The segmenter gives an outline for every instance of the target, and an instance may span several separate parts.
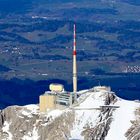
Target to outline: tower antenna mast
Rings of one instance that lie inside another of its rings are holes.
[[[77,98],[77,68],[76,55],[76,26],[75,23],[73,29],[74,27],[73,31],[74,29],[73,38],[73,92],[75,95],[75,101]]]

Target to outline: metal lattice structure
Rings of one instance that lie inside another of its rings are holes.
[[[61,94],[57,94],[56,97],[56,104],[57,104],[63,105],[70,106],[74,103],[74,94],[72,93],[59,93]]]

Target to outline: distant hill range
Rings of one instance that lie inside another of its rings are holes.
[[[50,79],[59,78],[69,80],[72,72],[70,66],[72,67],[73,24],[76,23],[77,41],[77,56],[79,72],[79,76],[83,76],[85,77],[95,75],[93,68],[105,73],[122,73],[128,65],[131,66],[135,65],[139,67],[140,61],[140,42],[139,44],[140,36],[140,2],[137,0],[69,0],[35,0],[37,1],[29,0],[0,0],[0,64],[4,65],[12,70],[4,72],[4,77],[9,79],[15,77],[22,79],[28,78],[33,79]],[[60,73],[63,72],[63,75]]]

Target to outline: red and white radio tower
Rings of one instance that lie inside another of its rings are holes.
[[[75,100],[77,97],[77,93],[76,95],[77,89],[77,69],[76,56],[76,27],[74,23],[74,33],[73,46],[73,91],[75,94],[75,98],[76,96]]]

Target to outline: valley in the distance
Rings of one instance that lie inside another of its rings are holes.
[[[62,0],[55,0],[55,2],[50,0],[39,0],[35,1],[29,0],[28,2],[24,0],[19,1],[15,0],[9,3],[9,0],[1,1],[0,8],[0,77],[2,82],[1,87],[1,94],[5,94],[11,98],[11,94],[18,90],[14,88],[17,83],[15,81],[12,87],[13,88],[12,93],[7,90],[4,85],[4,82],[9,82],[19,80],[18,82],[23,86],[27,82],[28,87],[33,82],[38,82],[41,80],[51,81],[53,79],[58,79],[69,84],[68,88],[71,89],[72,75],[72,58],[73,36],[73,23],[76,23],[77,41],[78,76],[82,88],[83,87],[87,88],[100,83],[110,85],[111,82],[108,83],[108,79],[113,79],[114,82],[117,76],[118,80],[114,84],[113,88],[117,89],[117,91],[121,90],[119,84],[116,88],[115,85],[121,81],[124,76],[127,80],[123,83],[127,84],[126,90],[130,89],[139,92],[139,87],[138,83],[140,75],[138,70],[136,73],[130,74],[125,73],[128,66],[139,66],[140,62],[140,5],[139,1],[117,0],[96,0],[92,1],[88,0],[70,0],[66,1]],[[37,95],[39,94],[48,88],[43,82],[38,89]],[[28,95],[32,94],[36,89],[33,91],[24,91],[20,97],[24,100],[23,94]],[[38,95],[32,100],[37,102],[36,98]],[[16,102],[11,99],[13,105]]]

